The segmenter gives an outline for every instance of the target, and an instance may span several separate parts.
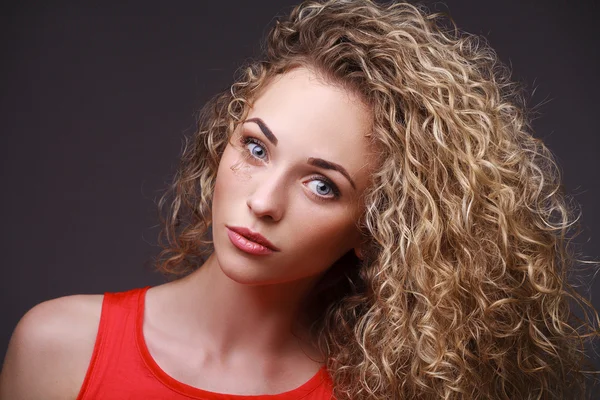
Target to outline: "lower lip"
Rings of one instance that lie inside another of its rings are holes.
[[[256,255],[265,255],[272,254],[274,251],[260,244],[251,241],[237,233],[228,228],[227,229],[227,233],[229,238],[234,246],[243,251],[249,254]]]

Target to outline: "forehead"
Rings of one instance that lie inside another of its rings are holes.
[[[370,132],[372,120],[371,110],[356,95],[338,86],[325,82],[309,69],[298,67],[274,78],[255,101],[247,118],[257,117],[262,119],[278,139],[277,149],[283,151],[291,150],[299,157],[318,157],[341,164],[351,172],[358,173],[364,166],[369,153],[369,140],[367,136]],[[258,126],[252,128],[258,130]]]
[[[293,125],[312,128],[335,135],[337,131],[348,130],[359,132],[366,136],[370,128],[371,114],[367,106],[354,94],[336,85],[326,82],[309,69],[302,67],[298,67],[273,78],[254,103],[250,114],[259,113],[266,118],[267,114],[272,114],[272,124],[288,121],[288,125]]]

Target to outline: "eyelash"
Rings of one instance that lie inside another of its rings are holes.
[[[333,194],[332,198],[320,196],[311,191],[310,192],[312,196],[318,200],[323,201],[329,201],[334,200],[339,198],[341,194],[337,186],[329,179],[324,176],[320,175],[314,175],[309,178],[309,181],[316,180],[322,181],[329,186]],[[240,136],[240,144],[244,147],[243,152],[245,157],[249,159],[256,160],[260,162],[264,162],[264,160],[253,156],[250,152],[245,146],[250,143],[253,143],[257,145],[262,147],[266,154],[267,150],[266,145],[261,141],[253,137],[245,136]],[[267,155],[268,158],[268,152]]]

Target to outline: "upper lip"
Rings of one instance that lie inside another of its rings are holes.
[[[230,226],[226,225],[227,228],[252,241],[259,244],[264,246],[274,251],[280,251],[280,249],[273,244],[267,239],[259,233],[251,230],[247,228],[243,227]]]

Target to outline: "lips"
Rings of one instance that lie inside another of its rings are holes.
[[[281,250],[273,244],[267,239],[259,233],[250,230],[250,229],[243,227],[238,227],[225,225],[228,229],[242,236],[248,240],[252,242],[256,243],[269,249],[275,252],[279,252]]]

